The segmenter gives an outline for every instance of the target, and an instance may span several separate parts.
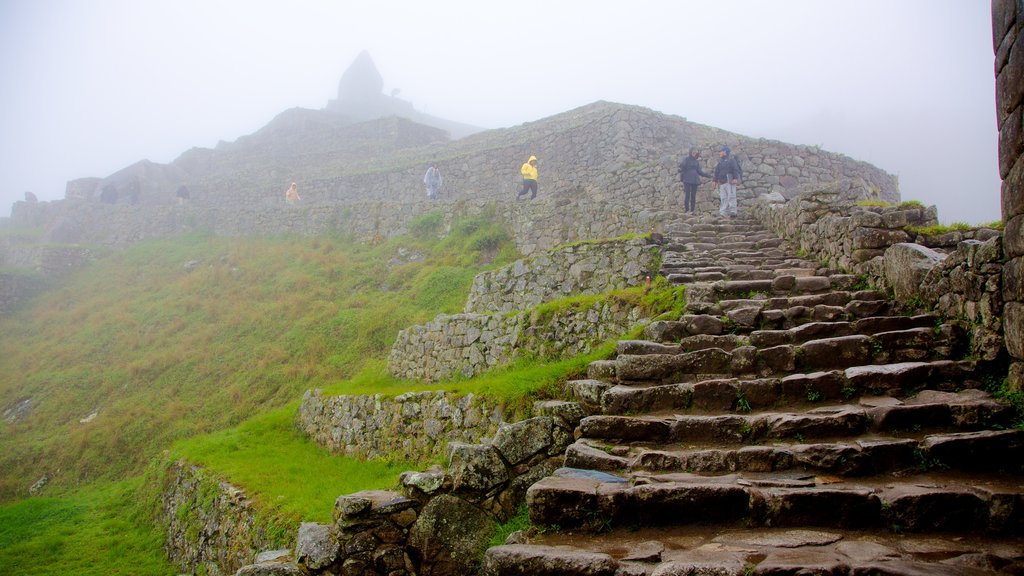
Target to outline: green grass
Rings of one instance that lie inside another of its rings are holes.
[[[370,461],[333,456],[296,431],[294,423],[298,401],[284,407],[256,416],[233,428],[177,442],[170,452],[169,461],[184,459],[230,480],[232,484],[241,487],[264,508],[295,520],[329,522],[337,496],[367,489],[382,489],[396,487],[399,472],[411,469],[409,464],[398,462]]]
[[[74,574],[80,576],[136,575],[141,576],[173,575],[180,572],[165,560],[162,550],[163,536],[138,509],[135,496],[141,479],[112,483],[94,484],[60,498],[31,498],[0,506],[0,573],[41,576]]]
[[[338,237],[221,238],[198,235],[143,242],[82,268],[56,289],[43,292],[16,312],[0,319],[0,409],[31,397],[32,413],[20,421],[0,425],[0,502],[27,495],[27,487],[46,471],[51,477],[48,494],[96,480],[113,480],[137,476],[154,455],[177,439],[230,428],[249,416],[290,403],[309,388],[326,386],[357,374],[371,361],[386,357],[398,331],[443,313],[461,312],[475,273],[513,260],[517,256],[507,231],[488,215],[457,221],[445,238],[409,236],[370,246]],[[90,423],[79,422],[95,411],[99,413]],[[196,262],[189,272],[184,263]]]
[[[966,231],[971,230],[975,227],[963,222],[955,222],[948,225],[936,225],[924,227],[916,226],[907,226],[906,230],[913,234],[925,236],[932,236],[944,234],[955,231]]]

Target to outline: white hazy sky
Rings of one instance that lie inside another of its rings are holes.
[[[66,181],[84,176],[106,176],[143,158],[166,164],[192,146],[211,147],[257,130],[280,112],[292,107],[321,108],[336,95],[340,76],[363,48],[369,51],[390,90],[428,114],[489,128],[505,127],[536,120],[598,100],[638,105],[747,135],[820,146],[872,163],[899,176],[903,198],[939,205],[940,221],[979,223],[1000,218],[990,5],[989,0],[632,0],[524,0],[517,2],[382,0],[0,0],[0,217],[30,189],[42,200],[62,199]]]

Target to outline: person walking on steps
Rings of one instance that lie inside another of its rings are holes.
[[[724,217],[736,218],[738,211],[737,206],[736,189],[742,178],[742,172],[738,161],[732,156],[730,146],[722,146],[719,153],[720,158],[714,172],[714,181],[719,187],[720,204],[719,215]]]
[[[538,180],[537,158],[531,155],[526,163],[521,166],[521,173],[523,180],[522,189],[517,195],[517,200],[521,199],[528,191],[531,193],[530,200],[535,199],[538,189],[537,178]]]
[[[679,176],[684,188],[684,209],[686,213],[691,213],[695,212],[695,199],[697,190],[701,182],[700,177],[710,178],[713,177],[703,171],[700,164],[700,153],[698,147],[691,147],[688,154],[680,163],[678,168]]]
[[[439,171],[433,163],[426,171],[423,179],[426,189],[427,198],[431,200],[436,199],[439,193],[442,183],[442,178]]]

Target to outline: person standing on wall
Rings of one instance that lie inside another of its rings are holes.
[[[700,153],[698,147],[691,147],[688,154],[680,163],[678,168],[679,176],[684,188],[684,209],[686,213],[691,213],[695,212],[695,199],[697,190],[701,182],[699,177],[712,178],[712,176],[704,172],[700,165]]]
[[[435,164],[431,164],[431,165],[426,172],[423,179],[426,189],[427,198],[431,200],[436,199],[439,193],[442,183],[442,177]]]
[[[537,159],[535,156],[530,156],[527,162],[522,165],[521,170],[521,174],[523,178],[523,183],[521,191],[517,195],[517,200],[521,199],[528,191],[531,192],[530,200],[536,197],[538,189],[537,178],[538,180]]]
[[[289,205],[293,205],[301,200],[297,191],[297,186],[295,182],[293,182],[286,192],[285,197],[286,201]]]
[[[724,217],[736,218],[738,211],[737,206],[736,189],[742,179],[742,173],[739,163],[731,154],[730,146],[722,146],[719,153],[720,158],[714,172],[714,182],[719,185],[720,204],[719,215]]]

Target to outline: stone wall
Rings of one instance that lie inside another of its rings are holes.
[[[532,308],[542,303],[573,295],[596,295],[619,289],[643,285],[646,277],[657,274],[660,263],[660,248],[644,238],[580,243],[562,247],[533,257],[519,260],[498,270],[481,273],[475,277],[464,311],[468,313],[508,312]]]
[[[120,244],[198,229],[221,235],[310,234],[339,231],[365,238],[401,233],[411,218],[443,205],[446,212],[470,211],[481,205],[497,204],[499,214],[509,223],[524,255],[570,241],[648,232],[668,220],[681,203],[676,164],[690,146],[701,147],[710,169],[717,157],[717,147],[728,143],[742,162],[746,176],[738,195],[742,207],[764,192],[790,197],[802,186],[849,178],[864,181],[864,193],[888,200],[899,199],[896,178],[866,163],[813,147],[750,138],[637,107],[600,102],[535,122],[507,129],[487,131],[457,141],[410,148],[391,147],[363,152],[362,161],[334,162],[326,144],[307,144],[314,148],[288,157],[268,172],[262,161],[242,155],[221,166],[197,152],[183,156],[175,170],[159,170],[161,186],[172,188],[168,174],[184,174],[194,198],[180,207],[168,192],[158,201],[143,197],[137,204],[103,204],[87,198],[70,197],[56,202],[16,203],[12,209],[13,224],[51,230],[60,227],[76,233],[84,243]],[[536,201],[515,203],[514,198],[520,184],[519,167],[531,154],[540,157],[540,193]],[[421,177],[428,162],[436,162],[445,179],[440,202],[425,203]],[[292,180],[297,181],[302,199],[300,207],[286,207],[282,192]],[[698,192],[698,209],[711,212],[717,205],[717,196],[707,185]],[[135,177],[146,191],[146,174],[156,169],[148,164]]]
[[[442,391],[410,392],[391,398],[381,395],[355,395],[326,396],[318,389],[306,391],[297,416],[296,426],[315,443],[333,453],[369,459],[390,457],[412,461],[443,453],[443,448],[450,442],[478,442],[494,434],[505,419],[503,406],[493,399],[472,394],[460,395]]]
[[[253,563],[261,551],[291,547],[295,537],[293,525],[276,525],[259,512],[243,491],[212,476],[201,467],[180,461],[169,465],[163,480],[158,521],[166,531],[165,551],[171,561],[192,574],[203,573],[213,576],[234,574],[241,566]]]
[[[82,264],[95,258],[95,250],[77,246],[41,244],[11,235],[0,237],[0,314],[13,310],[17,305],[44,289],[50,279],[62,276],[79,268]]]
[[[237,574],[244,576],[263,574],[358,574],[364,576],[411,576],[417,574],[449,575],[474,574],[478,571],[481,553],[499,523],[510,519],[524,502],[527,489],[539,479],[551,475],[562,465],[566,448],[573,442],[573,431],[585,414],[580,404],[557,401],[535,402],[532,418],[499,426],[492,438],[477,444],[450,443],[447,467],[435,466],[421,472],[404,472],[400,478],[401,492],[370,490],[339,496],[333,511],[333,520],[330,524],[301,523],[293,552],[287,556],[243,567]]]
[[[1013,361],[1009,376],[1011,388],[1024,391],[1024,3],[1020,0],[992,0],[992,9],[996,83],[996,115],[999,128],[999,167],[1002,184],[1002,216],[1006,226],[1002,245],[1006,260],[1002,296],[1005,302],[1003,312],[1006,346]]]
[[[19,304],[45,288],[45,282],[40,276],[20,273],[6,272],[0,272],[0,314],[14,310]]]
[[[521,357],[533,355],[544,358],[567,358],[588,353],[593,346],[627,332],[643,320],[644,309],[637,304],[614,298],[607,298],[578,307],[572,306],[546,314],[528,311],[516,313],[440,315],[427,324],[410,327],[399,332],[388,359],[388,372],[398,378],[432,381],[444,380],[458,374],[467,377],[510,363]]]
[[[1002,236],[999,231],[983,228],[926,236],[907,228],[937,225],[936,208],[911,205],[882,207],[858,205],[847,192],[852,184],[840,181],[821,190],[809,189],[791,202],[771,202],[766,198],[754,205],[752,212],[767,228],[798,244],[803,252],[831,267],[862,276],[865,281],[877,287],[891,290],[896,300],[909,307],[927,307],[960,324],[971,336],[971,354],[981,359],[996,360],[1003,352],[1002,299],[998,287],[1002,285]]]

